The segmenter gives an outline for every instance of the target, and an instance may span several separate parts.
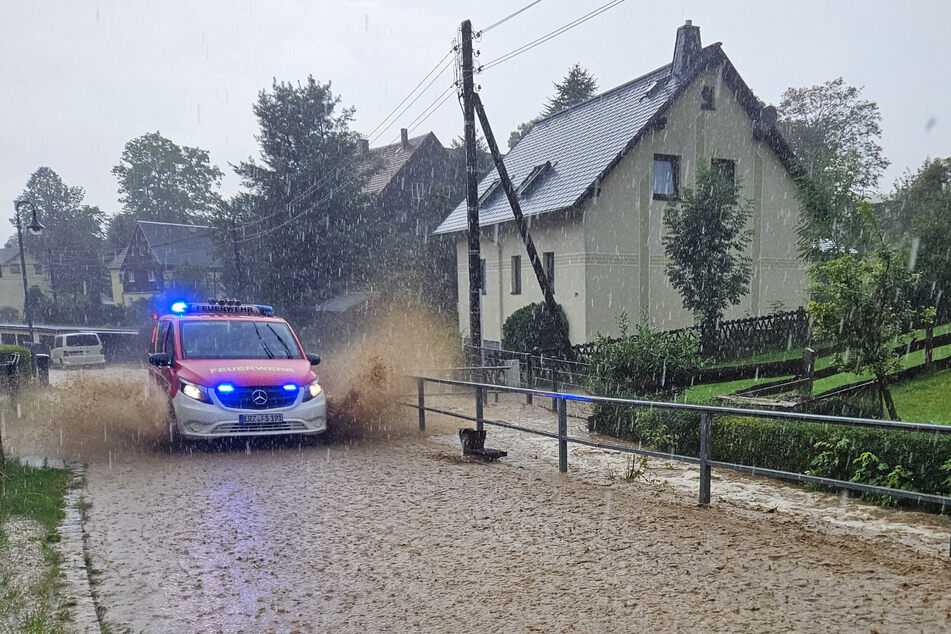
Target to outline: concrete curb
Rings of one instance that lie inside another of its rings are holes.
[[[69,610],[72,620],[64,625],[67,631],[85,634],[101,634],[101,628],[92,592],[87,565],[82,502],[83,501],[85,468],[81,463],[70,463],[67,467],[73,475],[72,485],[65,498],[65,516],[58,529],[61,539],[58,545],[58,549],[63,558],[61,571],[65,578],[63,597],[65,603],[70,606]]]

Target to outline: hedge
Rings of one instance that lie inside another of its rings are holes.
[[[714,460],[796,473],[808,473],[840,480],[885,485],[888,476],[898,472],[898,487],[923,493],[951,495],[951,435],[943,435],[733,416],[715,416],[713,420],[712,456]],[[694,457],[699,455],[699,412],[656,409],[641,409],[635,413],[631,407],[599,405],[595,407],[594,427],[599,432],[645,443],[661,450]],[[881,499],[871,496],[870,501],[888,504],[896,503],[894,498]],[[871,476],[866,463],[871,460],[877,470]]]
[[[31,353],[28,348],[21,346],[0,344],[0,361],[5,361],[11,354],[19,354],[20,356],[16,371],[17,377],[20,382],[26,382],[32,375]],[[6,382],[8,378],[4,375],[0,375],[0,380]]]

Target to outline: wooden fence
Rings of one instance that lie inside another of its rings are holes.
[[[800,347],[808,342],[810,335],[810,322],[806,310],[801,307],[793,311],[782,312],[759,317],[753,317],[721,322],[716,336],[715,345],[718,350],[718,360],[735,358],[765,350]],[[595,342],[589,342],[572,347],[577,356],[588,358],[595,350]],[[667,331],[671,334],[688,333],[699,337],[699,330],[695,327]],[[564,356],[556,350],[543,351],[546,356]],[[610,338],[610,343],[618,340]]]

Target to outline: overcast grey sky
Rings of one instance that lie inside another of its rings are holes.
[[[0,121],[0,189],[12,216],[12,204],[37,166],[51,166],[68,184],[86,188],[86,201],[112,214],[120,208],[112,171],[127,140],[156,129],[179,144],[202,147],[226,173],[221,193],[235,193],[239,185],[227,165],[257,154],[252,101],[275,79],[297,81],[311,74],[321,81],[330,80],[346,105],[356,106],[355,130],[368,134],[448,51],[460,21],[468,17],[477,31],[526,4],[529,0],[469,2],[283,0],[276,2],[238,0],[164,1],[2,0],[0,35]],[[603,91],[669,62],[676,28],[689,18],[700,27],[704,45],[719,41],[749,86],[762,100],[776,105],[785,87],[817,84],[841,76],[881,106],[885,154],[892,162],[884,182],[888,186],[907,168],[917,168],[927,156],[951,156],[951,84],[947,64],[951,56],[951,1],[773,2],[629,1],[477,77],[483,100],[497,134],[503,141],[518,124],[537,115],[555,82],[577,61],[594,73]],[[608,0],[545,0],[488,33],[476,45],[484,63],[549,32],[599,6]],[[451,98],[414,133],[433,130],[445,146],[463,130],[459,106]],[[450,70],[373,145],[386,144],[452,83]],[[0,228],[0,241],[14,231],[5,221]]]

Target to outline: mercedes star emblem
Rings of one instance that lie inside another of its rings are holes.
[[[251,396],[252,400],[255,405],[261,406],[266,404],[268,400],[267,394],[264,390],[258,389],[253,392]]]

